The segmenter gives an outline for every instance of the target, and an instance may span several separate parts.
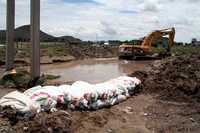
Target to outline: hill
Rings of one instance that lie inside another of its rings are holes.
[[[20,41],[30,41],[30,25],[25,25],[20,27],[19,27],[15,29],[15,40]],[[54,41],[55,39],[56,38],[52,36],[47,34],[48,33],[44,33],[43,31],[40,31],[40,41],[43,41],[41,42],[46,41]]]
[[[62,42],[76,43],[80,43],[82,41],[80,39],[72,37],[73,36],[60,36],[62,37],[57,37],[57,41]]]
[[[73,42],[77,43],[81,42],[81,40],[73,37],[71,36],[67,36],[55,37],[44,32],[40,30],[40,41],[43,42],[53,42],[57,41],[62,42],[69,42],[69,43]],[[30,41],[30,25],[26,25],[19,27],[15,29],[15,39],[16,41],[20,41],[24,42],[26,41]],[[0,41],[1,41],[5,42],[6,38],[6,31],[4,30],[0,30]]]

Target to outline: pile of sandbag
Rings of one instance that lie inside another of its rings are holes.
[[[74,83],[70,86],[71,85],[51,86],[37,86],[30,89],[20,94],[29,99],[30,100],[22,101],[25,99],[17,99],[15,95],[12,96],[12,93],[5,96],[1,99],[0,100],[0,105],[5,106],[3,105],[8,105],[12,103],[11,107],[15,107],[15,108],[20,110],[23,111],[29,110],[33,110],[33,109],[38,111],[45,110],[49,110],[56,107],[57,104],[64,104],[68,106],[69,108],[74,109],[97,109],[108,106],[111,106],[127,99],[130,95],[134,93],[136,86],[140,85],[141,81],[139,79],[125,76],[124,76],[113,79],[112,79],[106,82],[98,84],[90,84],[82,81],[78,81]],[[15,106],[16,104],[16,99],[20,104],[24,102],[25,104],[22,106]],[[5,99],[10,99],[6,101],[5,103]],[[8,101],[10,100],[14,100],[12,102]],[[27,108],[24,110],[22,107]],[[13,98],[7,98],[11,96]]]
[[[40,104],[39,104],[34,101],[30,99],[31,98],[22,93],[17,91],[14,91],[6,95],[0,99],[0,106],[4,107],[5,106],[10,106],[12,108],[19,110],[21,112],[26,112],[30,111],[35,112],[40,112],[41,108],[40,109]]]

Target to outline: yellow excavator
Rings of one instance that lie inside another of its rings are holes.
[[[170,53],[170,51],[172,47],[174,42],[175,32],[175,28],[173,27],[171,28],[159,30],[154,31],[150,33],[142,39],[132,44],[129,44],[125,43],[119,46],[119,58],[128,58],[136,59],[138,57],[146,57],[146,56],[154,54],[152,51],[152,44],[153,40],[160,37],[164,37],[168,36],[168,42],[167,40],[168,45],[166,51],[166,53]]]

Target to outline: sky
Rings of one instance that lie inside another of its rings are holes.
[[[200,40],[200,0],[41,0],[41,30],[53,35],[58,36],[68,35],[76,37],[85,40],[130,40],[140,38],[144,36],[151,31],[160,29],[165,28],[176,27],[176,34],[175,41],[190,42],[192,38],[196,38]],[[15,26],[18,27],[30,23],[30,0],[16,0],[16,21]],[[0,0],[0,29],[5,29],[6,25],[6,0]]]

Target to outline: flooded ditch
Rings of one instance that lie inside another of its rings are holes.
[[[74,61],[66,63],[53,64],[47,65],[43,65],[42,67],[42,71],[46,74],[60,75],[61,77],[56,80],[60,82],[75,81],[82,80],[91,83],[96,83],[103,82],[112,78],[116,78],[116,77],[129,74],[134,72],[135,71],[143,69],[146,65],[150,64],[153,61],[133,61],[119,60],[116,58],[105,59],[101,58],[103,59],[90,59]]]

